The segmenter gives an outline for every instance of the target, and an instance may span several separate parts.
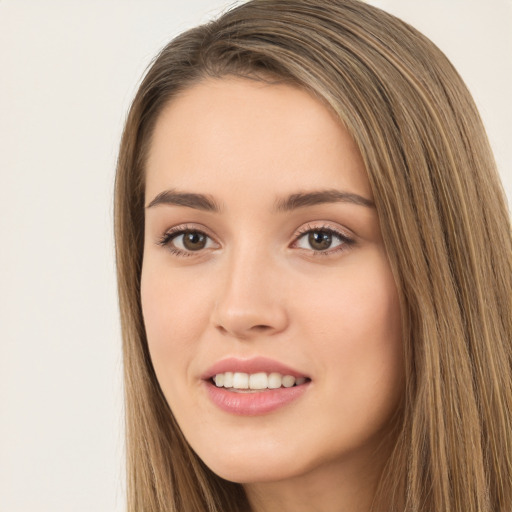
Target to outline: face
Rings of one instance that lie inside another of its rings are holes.
[[[243,79],[228,78],[202,81],[171,101],[158,118],[147,163],[145,244],[142,273],[141,298],[150,353],[160,386],[188,442],[208,466],[221,477],[242,483],[284,480],[357,464],[375,465],[376,449],[382,441],[402,393],[402,354],[398,298],[362,158],[352,138],[322,103],[298,88]]]

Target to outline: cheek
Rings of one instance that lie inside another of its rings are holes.
[[[389,266],[385,257],[379,253],[369,253],[362,262],[359,258],[355,265],[346,265],[338,275],[328,275],[325,281],[309,287],[309,294],[304,290],[301,296],[306,297],[305,308],[308,312],[307,316],[303,313],[303,318],[309,318],[311,326],[317,334],[318,341],[325,344],[326,350],[356,350],[373,345],[386,347],[400,340],[400,311],[397,291]],[[334,338],[337,343],[331,343]]]
[[[208,319],[206,302],[209,300],[195,288],[189,279],[178,276],[168,271],[157,272],[149,264],[142,270],[141,283],[141,301],[144,321],[150,354],[156,373],[163,387],[165,383],[160,380],[170,379],[179,372],[181,374],[186,371]]]
[[[149,352],[154,370],[161,389],[179,424],[191,424],[190,413],[198,410],[197,395],[189,392],[196,387],[192,370],[192,364],[202,338],[208,316],[206,304],[207,298],[201,295],[188,279],[169,271],[165,266],[160,266],[160,270],[148,264],[142,271],[141,282],[141,302]]]
[[[364,262],[358,260],[358,265],[348,266],[336,279],[337,285],[325,289],[329,291],[310,295],[307,308],[310,312],[308,325],[304,327],[308,332],[308,339],[314,339],[316,348],[313,354],[317,365],[337,390],[332,400],[345,402],[341,409],[357,411],[363,408],[374,407],[375,419],[387,414],[395,407],[402,391],[403,363],[401,323],[399,302],[395,284],[385,256],[379,253],[368,255]]]

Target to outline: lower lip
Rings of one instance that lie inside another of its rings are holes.
[[[221,409],[226,412],[237,415],[251,416],[264,414],[272,412],[291,403],[303,395],[309,386],[309,382],[288,388],[269,389],[265,391],[247,392],[240,393],[226,390],[228,389],[218,387],[209,381],[205,381],[208,393],[212,402]]]

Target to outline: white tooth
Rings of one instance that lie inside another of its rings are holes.
[[[306,382],[306,378],[304,377],[300,377],[296,379],[295,384],[298,386],[305,383]]]
[[[271,389],[276,389],[281,387],[282,383],[282,378],[281,374],[277,373],[273,372],[275,373],[270,373],[268,376],[268,388]]]
[[[295,377],[288,375],[282,377],[282,385],[286,388],[292,387],[295,383]]]
[[[266,373],[262,372],[258,373],[249,375],[249,388],[255,390],[266,389],[268,385],[268,378]]]
[[[216,376],[215,374],[214,380],[217,387],[223,387],[224,383],[224,374],[217,374]]]
[[[232,388],[233,386],[233,372],[228,372],[224,373],[224,382],[223,384],[225,388]]]
[[[248,389],[249,387],[249,376],[247,373],[243,373],[235,372],[233,376],[233,383],[232,387],[239,389]]]

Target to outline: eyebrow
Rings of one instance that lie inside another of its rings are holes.
[[[332,203],[349,203],[370,208],[375,208],[373,201],[354,193],[346,192],[332,189],[309,192],[301,192],[293,194],[285,198],[281,198],[277,199],[274,205],[275,212],[285,212],[316,205]],[[186,192],[179,192],[173,189],[171,190],[166,190],[156,195],[154,199],[145,208],[151,208],[160,205],[168,205],[183,206],[195,209],[217,213],[221,213],[221,207],[210,195]]]
[[[183,192],[179,192],[175,190],[165,190],[157,195],[145,208],[150,208],[159,205],[170,205],[183,206],[191,208],[218,213],[222,210],[221,209],[217,202],[210,196],[202,194]]]
[[[275,210],[278,212],[284,212],[306,207],[329,203],[350,203],[371,208],[375,208],[375,204],[370,200],[357,194],[333,189],[322,190],[310,192],[302,192],[294,194],[282,199],[278,199],[275,204]]]

